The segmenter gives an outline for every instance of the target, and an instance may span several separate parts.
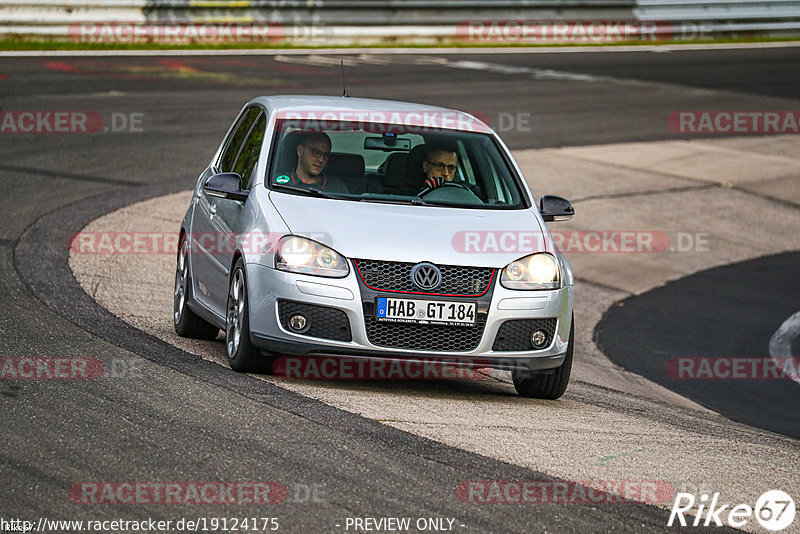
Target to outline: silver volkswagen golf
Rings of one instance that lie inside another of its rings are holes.
[[[229,365],[236,371],[271,372],[274,360],[281,357],[336,357],[447,362],[474,367],[491,367],[511,371],[516,391],[523,396],[554,399],[563,395],[569,380],[573,354],[573,276],[569,264],[556,248],[544,222],[570,219],[574,212],[572,205],[561,197],[542,195],[538,206],[510,152],[492,129],[466,112],[400,102],[343,97],[277,96],[256,98],[243,107],[205,171],[200,176],[181,226],[174,294],[174,327],[180,336],[213,339],[223,329]]]

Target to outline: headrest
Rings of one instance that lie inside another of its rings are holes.
[[[384,185],[389,188],[396,187],[400,187],[405,185],[406,173],[406,162],[409,154],[405,152],[394,152],[389,154],[384,164]]]
[[[279,174],[293,171],[297,166],[297,152],[296,147],[307,132],[297,131],[288,133],[282,140],[277,156],[276,164],[273,168],[273,173]]]
[[[417,190],[423,186],[425,178],[424,172],[422,168],[422,163],[427,155],[430,145],[422,144],[414,147],[409,153],[407,160],[407,173],[406,184],[412,188]]]

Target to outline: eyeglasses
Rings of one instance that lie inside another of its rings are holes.
[[[436,170],[440,172],[446,169],[450,173],[454,173],[458,166],[450,164],[445,164],[441,162],[432,162],[428,160],[425,160],[428,164],[433,166]]]
[[[332,152],[324,152],[308,145],[303,144],[303,146],[309,149],[311,153],[314,158],[321,158],[324,160],[328,160]]]

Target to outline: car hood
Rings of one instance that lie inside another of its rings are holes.
[[[447,265],[464,265],[500,268],[521,257],[534,252],[555,250],[548,231],[543,231],[537,218],[530,209],[512,210],[487,210],[361,202],[309,197],[272,191],[269,198],[293,234],[304,236],[322,243],[351,259],[373,259],[403,262],[429,261]]]

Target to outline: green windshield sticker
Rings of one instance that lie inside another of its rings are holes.
[[[287,175],[281,175],[276,178],[276,182],[282,184],[288,183],[291,180],[289,176]]]

